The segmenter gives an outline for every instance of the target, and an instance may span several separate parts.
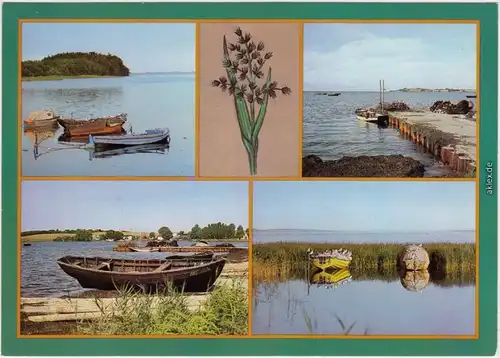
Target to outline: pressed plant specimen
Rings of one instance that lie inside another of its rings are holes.
[[[267,75],[264,79],[264,66],[273,56],[273,52],[264,52],[265,46],[262,41],[254,42],[250,33],[245,33],[238,27],[234,32],[237,40],[233,43],[228,43],[225,34],[223,38],[223,50],[222,65],[226,72],[226,76],[222,76],[212,82],[212,86],[220,88],[223,92],[227,92],[233,99],[238,123],[243,144],[248,154],[249,167],[251,176],[257,174],[257,163],[259,143],[258,136],[264,122],[270,98],[276,100],[278,91],[287,96],[291,93],[291,89],[285,86],[280,87],[277,82],[272,80],[272,71],[270,65],[267,70]]]

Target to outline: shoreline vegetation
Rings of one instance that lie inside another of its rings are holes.
[[[130,69],[124,64],[122,59],[117,56],[110,54],[103,54],[95,52],[68,52],[66,53],[60,53],[42,58],[41,60],[30,60],[22,61],[22,80],[27,81],[60,80],[68,78],[114,77],[125,77],[130,75]]]
[[[415,93],[419,92],[442,93],[458,92],[461,93],[476,93],[476,89],[456,88],[434,88],[436,89],[430,88],[403,88],[391,90],[385,89],[385,92],[410,92]],[[351,90],[345,91],[337,91],[327,90],[329,91],[321,90],[304,90],[304,92],[313,92],[321,94],[326,95],[332,92],[334,93],[351,92],[379,92],[379,90]]]
[[[295,278],[306,278],[311,273],[309,267],[309,257],[306,249],[310,248],[318,252],[327,250],[344,248],[352,252],[353,256],[349,269],[354,279],[374,278],[394,280],[398,278],[398,272],[397,261],[406,243],[396,244],[363,244],[341,243],[333,244],[278,242],[272,243],[253,244],[253,264],[252,269],[253,277],[256,282],[263,281],[283,281]],[[471,243],[462,244],[445,242],[439,243],[423,244],[430,257],[430,263],[429,270],[435,281],[440,281],[444,284],[448,283],[475,282],[476,260],[476,251],[475,244]]]
[[[188,232],[180,231],[174,234],[168,227],[163,226],[156,232],[138,232],[125,230],[95,229],[61,229],[33,230],[21,232],[21,242],[75,242],[102,241],[106,240],[111,241],[140,241],[155,240],[160,236],[164,239],[168,240],[172,239],[190,241],[198,241],[243,242],[248,240],[249,229],[244,229],[242,225],[226,224],[220,222],[201,227],[197,224]]]

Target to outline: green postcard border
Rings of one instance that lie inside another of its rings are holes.
[[[497,344],[497,206],[496,181],[497,149],[497,82],[498,4],[480,3],[296,3],[72,3],[3,3],[3,128],[2,244],[2,355],[162,355],[397,355],[494,355]],[[480,313],[479,339],[468,340],[454,339],[342,339],[269,339],[253,338],[231,339],[183,339],[178,338],[162,339],[70,339],[17,338],[16,296],[17,246],[17,175],[18,145],[16,121],[17,115],[18,19],[73,18],[193,19],[343,19],[388,20],[392,19],[413,20],[480,20],[481,52],[480,77],[480,160],[478,164],[480,201],[480,297],[479,301]],[[491,165],[493,194],[487,192],[487,165]]]

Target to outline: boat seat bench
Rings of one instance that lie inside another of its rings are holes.
[[[166,262],[164,263],[152,271],[155,272],[160,272],[171,268],[172,267],[172,263],[170,262]]]

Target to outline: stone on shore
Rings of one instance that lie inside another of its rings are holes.
[[[372,156],[344,157],[338,160],[323,160],[319,157],[315,155],[310,155],[303,158],[302,167],[302,176],[305,177],[423,177],[425,170],[424,165],[415,159],[401,155],[386,155]]]
[[[460,101],[456,104],[454,104],[449,101],[444,101],[440,100],[435,102],[430,108],[430,112],[449,114],[467,114],[474,109],[471,101],[463,100]]]

